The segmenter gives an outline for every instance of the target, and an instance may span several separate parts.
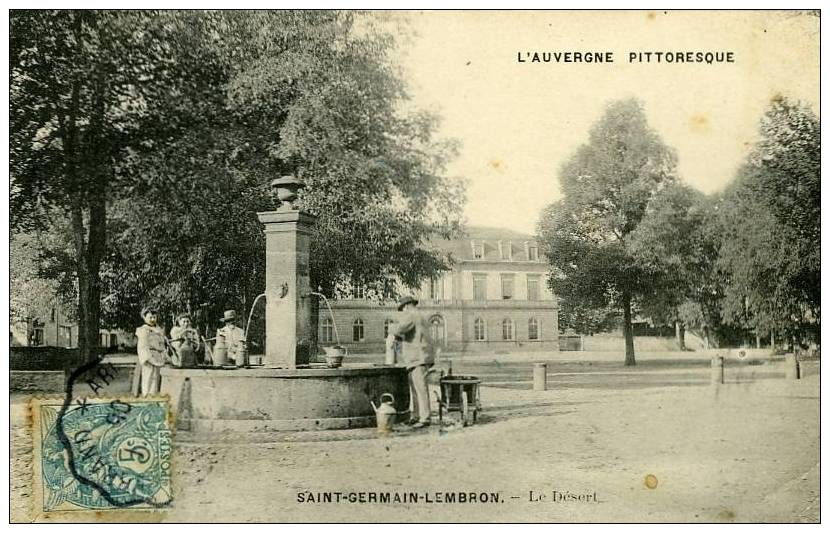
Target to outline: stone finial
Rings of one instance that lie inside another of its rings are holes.
[[[298,197],[298,191],[307,185],[292,175],[287,175],[279,178],[275,179],[270,182],[270,187],[272,195],[278,204],[278,209],[294,209],[294,202]]]

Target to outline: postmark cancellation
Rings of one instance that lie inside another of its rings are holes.
[[[33,443],[34,502],[32,511],[35,516],[46,513],[126,511],[158,511],[170,508],[173,500],[172,481],[172,446],[171,417],[167,398],[98,397],[76,400],[73,404],[64,398],[34,398],[30,402]]]

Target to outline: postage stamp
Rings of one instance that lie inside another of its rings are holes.
[[[170,411],[167,398],[95,397],[81,399],[72,403],[69,398],[33,399],[31,403],[33,441],[34,513],[121,510],[162,510],[172,506],[172,440]]]

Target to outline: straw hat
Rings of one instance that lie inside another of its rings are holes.
[[[403,307],[408,304],[412,304],[417,306],[419,302],[416,298],[406,295],[398,299],[397,304],[397,310],[402,312]]]
[[[226,310],[225,309],[223,318],[220,319],[221,322],[227,322],[234,321],[237,319],[237,315],[235,310]]]

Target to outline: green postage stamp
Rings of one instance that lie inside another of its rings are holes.
[[[34,514],[82,511],[135,510],[161,510],[171,507],[173,498],[171,477],[172,441],[170,413],[167,398],[84,398],[71,403],[63,398],[36,399],[31,402],[33,440],[34,486]]]

